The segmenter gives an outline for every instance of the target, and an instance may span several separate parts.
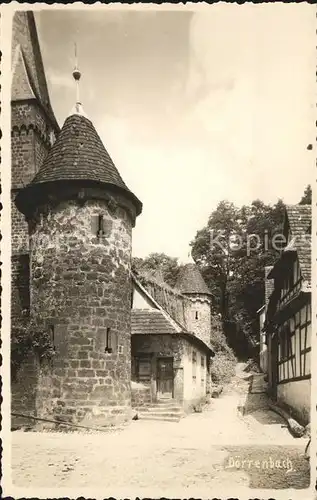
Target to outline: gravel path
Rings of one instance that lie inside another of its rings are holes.
[[[108,496],[118,496],[124,491],[138,495],[165,496],[171,498],[174,493],[184,497],[208,497],[216,491],[227,492],[245,491],[256,496],[263,489],[295,489],[292,498],[306,498],[304,488],[309,487],[309,462],[303,457],[306,438],[294,439],[289,433],[280,417],[267,409],[265,395],[248,393],[249,380],[242,380],[240,372],[220,398],[212,401],[204,412],[190,415],[178,423],[162,422],[134,421],[124,430],[107,433],[40,433],[16,431],[12,433],[12,482],[20,489],[13,496],[17,497],[23,489],[23,496],[29,496],[27,488],[32,488],[32,493],[36,491],[38,496],[45,498],[36,488],[50,488],[50,496],[69,495],[69,488],[76,489],[76,495],[91,496],[93,490],[102,488],[104,498]],[[247,408],[247,414],[242,415],[238,408],[242,406]]]

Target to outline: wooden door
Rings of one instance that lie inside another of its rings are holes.
[[[173,370],[173,358],[158,358],[157,363],[157,397],[162,399],[163,398],[173,398],[173,381],[174,377]]]

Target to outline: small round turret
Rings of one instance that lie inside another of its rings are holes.
[[[186,306],[185,313],[186,325],[189,330],[202,340],[210,347],[211,333],[211,299],[212,295],[207,286],[196,264],[194,263],[188,263],[183,268],[180,273],[177,283],[177,287],[183,295],[185,295],[189,300]]]

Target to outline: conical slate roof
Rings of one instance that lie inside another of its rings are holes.
[[[122,179],[118,171],[109,155],[92,123],[87,117],[80,113],[75,113],[67,118],[55,142],[43,162],[38,172],[29,186],[29,188],[39,188],[45,185],[63,181],[68,183],[71,181],[84,181],[90,183],[96,183],[106,185],[114,186],[125,192],[132,201],[136,207],[138,215],[141,212],[142,204],[128,188]]]
[[[110,183],[127,190],[128,189],[121,177],[103,144],[91,121],[82,115],[74,114],[67,118],[54,144],[47,155],[38,172],[32,182],[34,184],[53,181],[66,180],[91,180],[106,183]]]
[[[196,264],[194,263],[187,263],[180,272],[180,275],[177,282],[177,288],[184,294],[205,294],[212,295],[208,288]]]

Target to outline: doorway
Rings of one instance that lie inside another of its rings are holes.
[[[173,364],[173,357],[166,357],[162,358],[157,358],[157,399],[166,399],[173,398],[174,379]]]

